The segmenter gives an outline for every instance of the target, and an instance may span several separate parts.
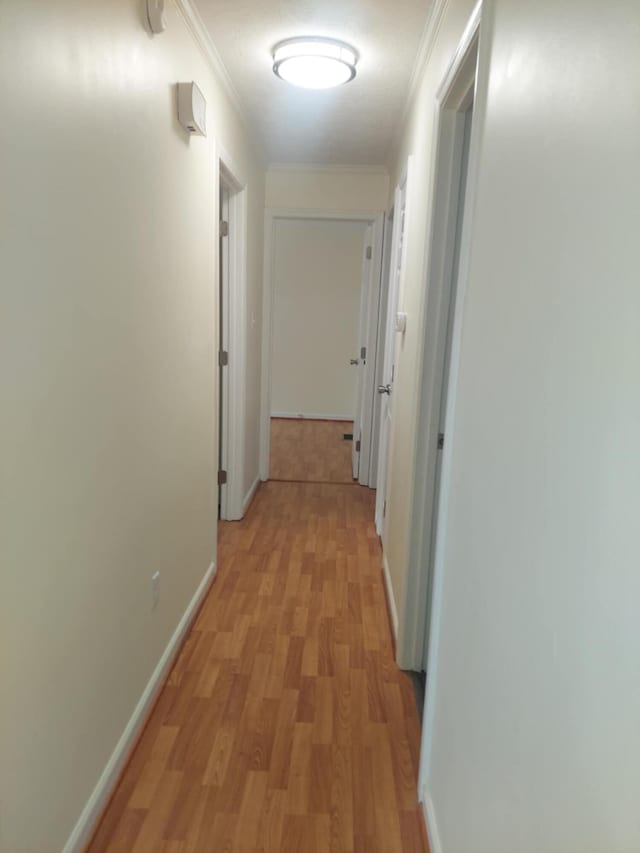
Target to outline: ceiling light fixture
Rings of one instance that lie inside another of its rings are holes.
[[[276,45],[273,51],[273,71],[280,78],[296,86],[313,89],[323,89],[338,86],[350,81],[356,76],[356,67],[359,57],[358,52],[348,44],[337,40],[319,37],[300,37],[285,40]]]

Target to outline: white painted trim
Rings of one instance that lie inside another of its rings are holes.
[[[377,394],[376,371],[376,357],[378,345],[378,324],[380,309],[380,296],[382,285],[382,262],[384,231],[384,214],[380,214],[372,224],[371,244],[373,249],[368,272],[365,330],[366,338],[364,344],[367,349],[367,356],[364,368],[362,410],[363,416],[361,426],[361,443],[358,481],[363,485],[375,488],[375,483],[370,480],[371,462],[371,454],[373,443],[373,419]]]
[[[273,412],[271,414],[271,418],[306,420],[324,420],[353,422],[354,418],[354,415],[342,415],[318,413],[295,413]]]
[[[383,552],[382,565],[382,569],[390,612],[394,639],[397,642],[399,624],[397,608],[390,575],[390,571],[386,555]]]
[[[362,222],[368,224],[373,224],[377,218],[383,215],[383,212],[354,210],[333,210],[285,207],[267,207],[264,214],[272,219],[292,219],[335,220],[351,222]]]
[[[390,275],[387,284],[387,300],[382,359],[382,372],[380,384],[393,384],[391,376],[397,360],[396,355],[398,334],[395,330],[391,316],[400,308],[404,277],[406,273],[406,248],[410,219],[410,189],[413,184],[414,156],[410,154],[394,193],[394,221],[391,238],[389,272],[395,274],[392,282]],[[390,444],[393,410],[393,402],[391,406],[391,423],[386,423],[389,419],[387,406],[383,401],[378,409],[379,429],[378,460],[376,475],[376,503],[374,519],[377,533],[385,541],[385,502],[387,497]],[[398,253],[401,249],[402,253],[398,266]],[[402,225],[402,211],[404,207],[404,225]]]
[[[230,366],[223,368],[217,363],[216,370],[218,382],[218,443],[219,447],[218,470],[224,470],[228,472],[227,483],[218,485],[220,519],[228,519],[230,493],[235,484],[235,473],[229,464],[230,446],[235,441],[231,427],[232,418],[230,410],[231,398],[236,396],[230,382]],[[231,278],[230,239],[224,239],[218,231],[216,242],[218,249],[217,325],[216,331],[219,335],[215,353],[225,349],[230,352],[232,343],[230,326],[231,314],[230,306]],[[219,194],[219,205],[217,221],[230,220],[230,198],[231,190],[222,175],[222,167],[220,163],[220,172],[218,184]]]
[[[454,241],[451,229],[456,227],[453,219],[458,209],[460,166],[464,131],[460,112],[472,89],[476,73],[477,39],[480,18],[477,6],[466,27],[438,88],[434,108],[432,156],[430,162],[431,181],[428,238],[425,242],[425,299],[423,305],[416,439],[414,447],[415,459],[409,539],[407,584],[405,592],[403,629],[399,640],[398,659],[402,668],[416,670],[425,669],[424,654],[432,580],[426,568],[432,566],[435,531],[435,515],[438,507],[436,489],[438,470],[437,434],[442,427],[440,420],[445,356],[451,287]]]
[[[338,173],[342,174],[346,173],[376,175],[388,175],[388,168],[384,165],[359,165],[339,164],[317,163],[273,163],[268,165],[267,172],[305,172],[327,174],[334,173]]]
[[[382,248],[382,255],[380,269],[380,282],[379,305],[377,322],[376,339],[374,391],[383,384],[384,364],[384,352],[386,333],[386,323],[388,304],[388,290],[392,236],[393,208],[385,215],[383,225]],[[371,447],[369,470],[369,486],[377,489],[380,446],[380,416],[382,397],[379,393],[374,393],[372,416]]]
[[[444,431],[450,438],[444,446],[440,479],[440,495],[434,557],[427,668],[418,789],[425,792],[429,789],[438,681],[440,633],[445,569],[446,537],[455,427],[455,415],[462,334],[463,310],[467,294],[471,248],[471,222],[475,205],[478,168],[488,93],[491,43],[485,32],[491,32],[491,23],[482,26],[486,11],[479,0],[471,16],[462,39],[469,47],[477,35],[478,41],[478,54],[475,86],[474,113],[471,134],[463,226],[459,254],[458,284],[455,304],[448,392]],[[465,52],[458,48],[451,63],[461,68],[465,59]],[[455,80],[456,75],[450,69],[443,79]]]
[[[377,282],[379,287],[379,270],[382,254],[383,212],[284,208],[265,208],[264,254],[263,261],[263,301],[262,356],[260,434],[260,477],[264,482],[269,479],[271,399],[271,369],[273,349],[273,331],[274,243],[275,226],[277,221],[291,219],[329,220],[351,222],[362,222],[373,225],[376,243],[373,252],[375,263],[371,265],[378,268]],[[376,322],[371,324],[377,335],[377,315]],[[373,363],[371,376],[375,379],[375,367]],[[364,471],[369,471],[368,461]],[[375,351],[375,341],[373,341],[373,351]]]
[[[448,0],[434,0],[427,18],[417,53],[400,119],[396,124],[396,129],[390,150],[396,150],[412,103],[418,87],[432,53],[444,14],[448,5]]]
[[[191,34],[211,68],[216,78],[221,84],[226,94],[232,103],[245,126],[249,126],[248,114],[244,104],[237,91],[203,20],[199,12],[190,0],[174,0],[175,6],[182,16]]]
[[[430,796],[426,794],[421,802],[427,833],[429,843],[430,853],[442,853],[442,846],[440,842],[440,837],[438,831],[437,824],[433,802]]]
[[[246,176],[240,165],[230,152],[218,141],[218,157],[227,173],[227,178],[235,191],[239,191],[243,189],[247,186],[248,181]]]
[[[473,43],[478,36],[482,13],[482,0],[478,0],[466,25],[455,52],[437,91],[436,96],[439,106],[447,99],[465,62],[466,57]]]
[[[260,429],[259,434],[259,472],[261,480],[266,482],[269,478],[270,458],[270,444],[271,394],[271,369],[273,349],[272,339],[273,331],[273,268],[274,264],[273,237],[275,221],[270,211],[266,208],[265,213],[263,252],[262,332]]]
[[[207,570],[168,643],[147,684],[114,750],[63,849],[63,853],[79,853],[88,842],[99,818],[119,779],[120,774],[129,756],[129,752],[146,720],[148,714],[165,682],[178,650],[197,610],[207,593],[216,573],[216,566],[214,561]]]
[[[228,254],[229,270],[228,307],[228,340],[229,362],[225,381],[227,409],[223,414],[225,418],[225,443],[228,477],[228,481],[222,492],[221,515],[224,520],[237,520],[243,517],[243,499],[245,435],[246,379],[246,305],[247,283],[247,188],[233,161],[223,149],[219,148],[219,171],[225,185],[229,190],[229,237]]]
[[[254,481],[244,498],[243,503],[243,517],[246,512],[254,497],[261,481],[259,475]]]

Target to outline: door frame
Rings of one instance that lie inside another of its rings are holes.
[[[353,480],[361,481],[361,476],[368,481],[368,472],[361,471],[365,454],[361,446],[363,435],[362,425],[366,423],[367,406],[373,404],[365,392],[366,370],[369,359],[367,350],[367,358],[361,359],[361,348],[364,341],[364,346],[368,347],[370,323],[371,295],[371,275],[373,259],[368,257],[368,246],[373,244],[373,228],[372,224],[367,224],[361,249],[361,281],[359,299],[357,345],[352,352],[356,357],[356,402],[353,421],[351,457],[352,476]],[[377,309],[379,311],[379,293]],[[371,436],[367,438],[370,445]]]
[[[226,460],[227,482],[221,489],[220,517],[224,520],[242,519],[244,512],[245,399],[246,394],[246,322],[247,266],[247,184],[232,158],[220,147],[218,154],[216,209],[218,219],[216,226],[218,252],[220,244],[220,214],[219,203],[221,183],[229,190],[229,202],[228,271],[226,293],[226,310],[222,319],[226,327],[229,357],[227,366],[223,371],[224,388],[218,388],[218,407],[223,396],[227,403],[223,413],[222,437],[218,436],[218,442],[222,441],[222,458]],[[216,376],[220,341],[216,333],[217,348],[214,356],[216,363]],[[220,311],[219,296],[216,295],[217,310]],[[218,258],[217,268],[219,277],[220,264]]]
[[[388,293],[391,256],[395,204],[393,204],[385,215],[381,269],[376,358],[374,391],[382,384],[384,367],[384,354],[386,331]],[[372,437],[369,477],[370,484],[376,484],[377,490],[380,450],[381,395],[374,392]]]
[[[387,341],[393,352],[391,360],[395,366],[398,341],[398,333],[395,327],[395,317],[389,317],[389,308],[395,308],[396,315],[402,302],[403,279],[406,272],[406,248],[409,220],[409,189],[414,160],[413,155],[409,156],[394,191],[394,216],[393,227],[389,249],[389,274],[386,288],[387,302],[385,313],[386,324],[380,347],[382,352],[380,384],[384,384],[387,361]],[[379,431],[378,459],[376,470],[376,494],[375,521],[376,531],[384,544],[385,504],[389,478],[389,468],[391,429],[385,432],[384,425],[384,407],[381,400],[378,409]],[[397,280],[395,284],[395,306],[390,306],[388,301],[394,291],[391,285],[391,272],[397,269]],[[399,217],[403,193],[404,195],[404,220]],[[394,610],[394,636],[397,631],[397,615]],[[399,246],[400,228],[402,228],[402,242]],[[387,569],[385,569],[385,581],[389,584]],[[402,253],[398,266],[398,252],[400,248]]]
[[[271,399],[271,379],[272,375],[275,233],[277,223],[282,220],[306,220],[362,222],[373,226],[372,256],[369,285],[369,318],[367,336],[367,354],[364,387],[368,402],[367,411],[367,429],[363,431],[363,440],[366,432],[366,440],[361,443],[360,475],[359,482],[363,485],[369,485],[369,455],[371,451],[371,427],[375,374],[379,302],[384,222],[384,212],[338,211],[314,209],[280,208],[273,207],[265,210],[263,293],[261,408],[260,423],[260,479],[266,482],[269,478]]]
[[[431,170],[430,221],[426,252],[426,289],[417,428],[416,458],[410,531],[409,567],[404,611],[406,617],[399,648],[403,666],[422,665],[427,617],[429,613],[426,687],[418,791],[426,813],[430,841],[434,850],[441,850],[433,809],[428,790],[433,737],[443,585],[446,568],[444,564],[448,498],[451,481],[456,397],[462,335],[463,309],[467,293],[471,248],[472,219],[475,204],[479,158],[488,87],[489,45],[481,32],[482,3],[478,0],[436,93]],[[442,320],[444,296],[451,285],[452,233],[456,227],[455,214],[458,209],[457,187],[454,180],[455,144],[460,144],[460,110],[472,85],[474,110],[469,149],[462,232],[458,252],[458,266],[445,419],[445,439],[442,453],[438,507],[435,515],[434,494],[446,324]]]

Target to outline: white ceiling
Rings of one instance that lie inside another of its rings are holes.
[[[244,107],[251,127],[258,135],[268,163],[384,164],[394,135],[394,129],[401,116],[432,0],[193,0]],[[333,90],[313,91],[298,89],[276,78],[271,69],[271,52],[274,44],[283,39],[302,35],[321,35],[342,39],[354,45],[360,53],[357,77],[351,83]]]

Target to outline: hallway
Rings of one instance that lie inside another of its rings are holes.
[[[380,548],[373,524],[374,492],[353,486],[265,482],[243,522],[220,524],[218,573],[89,850],[182,853],[234,851],[392,853],[423,853],[426,849],[416,795],[420,729],[410,681],[395,667],[382,578]]]

